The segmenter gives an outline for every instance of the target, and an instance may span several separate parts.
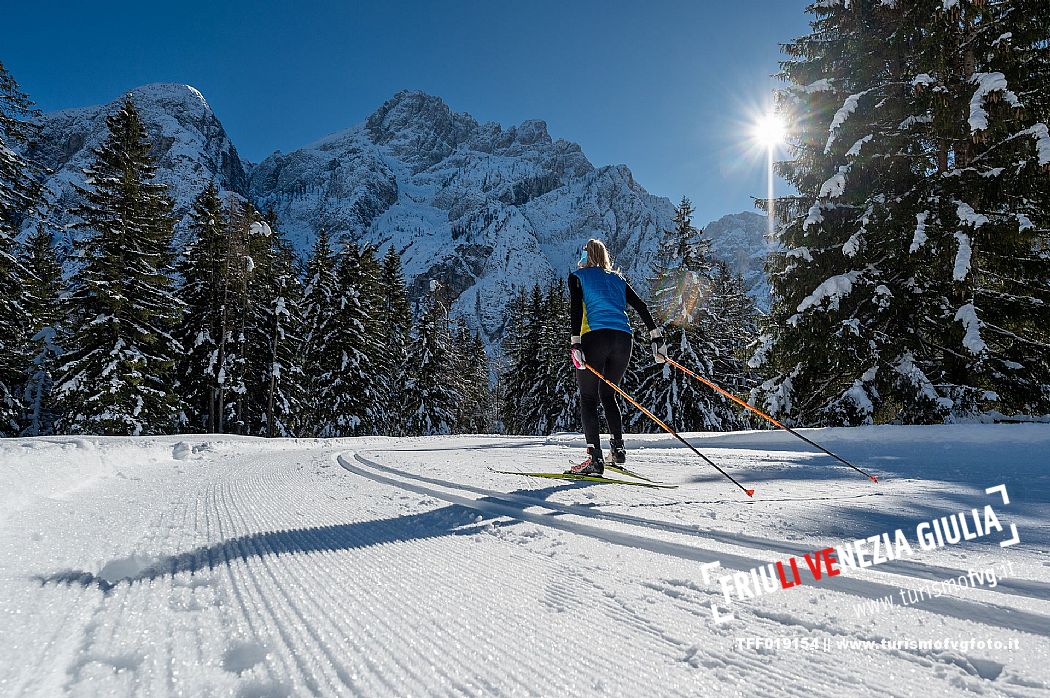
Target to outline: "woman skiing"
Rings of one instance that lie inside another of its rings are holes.
[[[617,464],[625,463],[621,413],[613,390],[586,367],[591,367],[618,386],[629,364],[633,343],[632,332],[626,309],[628,304],[638,312],[649,331],[655,361],[663,363],[667,354],[666,343],[648,308],[617,270],[613,270],[611,258],[605,244],[597,239],[590,239],[582,249],[577,270],[569,275],[569,288],[571,327],[571,353],[580,392],[581,417],[587,444],[587,459],[565,473],[603,476],[604,463],[599,434],[598,403],[602,403],[611,434],[610,460]]]

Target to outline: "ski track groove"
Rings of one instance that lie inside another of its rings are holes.
[[[561,573],[572,580],[567,584],[558,584],[560,588],[574,589],[569,593],[575,602],[579,599],[579,580],[583,579],[591,586],[599,591],[599,599],[607,614],[619,620],[614,630],[622,637],[629,640],[628,644],[637,646],[640,638],[647,638],[647,642],[657,655],[666,654],[665,650],[669,648],[680,654],[688,650],[690,644],[674,637],[660,625],[647,619],[629,606],[629,602],[613,593],[601,591],[591,580],[574,569]],[[776,685],[783,685],[786,679],[799,682],[802,686],[814,684],[814,676],[820,676],[823,672],[803,670],[786,672],[766,666],[763,662],[751,663],[727,654],[722,661],[729,666],[765,675]],[[791,689],[787,692],[793,695],[808,696],[812,694],[804,689]],[[816,681],[824,686],[829,694],[834,692],[835,685],[829,681]],[[602,671],[614,670],[622,665],[603,662]],[[775,629],[782,624],[767,622],[768,627]],[[640,633],[624,632],[624,628],[634,628]],[[824,667],[818,662],[813,667],[819,669]],[[659,680],[663,677],[654,677],[647,680]],[[687,688],[683,695],[690,694]],[[709,611],[704,614],[710,618]]]
[[[820,687],[828,694],[836,694],[838,687],[832,674],[825,679],[827,665],[807,655],[797,666],[780,662],[748,661],[747,657],[731,651],[712,650],[705,648],[706,652],[720,661],[723,665],[765,678],[765,685],[775,685],[786,694],[809,698],[812,694],[812,689],[806,687]],[[648,620],[628,606],[628,600],[620,599],[614,594],[605,594],[606,599],[615,602],[605,604],[613,608],[613,613],[624,625],[636,627],[644,636],[648,636],[655,642],[679,651],[689,650],[689,643],[676,639],[658,624]],[[699,593],[708,598],[695,602],[704,606],[692,609],[682,602],[674,603],[675,609],[706,621],[710,619],[710,612],[707,601],[721,599],[720,594],[705,591]],[[762,636],[763,628],[771,638],[779,635],[786,623],[756,615],[755,621],[759,629],[754,635]],[[512,495],[507,499],[516,499],[526,505],[554,508],[563,508],[556,504],[530,497]],[[863,676],[856,681],[874,690],[880,690],[891,695],[900,695],[882,686],[877,677]],[[838,633],[818,625],[815,630],[833,635]],[[497,494],[486,490],[478,490],[479,494],[490,496]],[[479,489],[463,485],[464,490],[475,491]],[[658,522],[647,522],[650,527],[659,527]],[[688,534],[698,535],[695,529],[687,529]],[[582,576],[574,571],[571,576],[578,579]],[[545,489],[542,485],[529,489]],[[756,676],[748,679],[753,684]]]
[[[723,568],[743,571],[769,562],[762,559],[659,539],[642,537],[632,533],[606,531],[587,524],[563,524],[549,514],[531,514],[525,508],[540,508],[574,514],[586,519],[604,519],[607,513],[580,508],[565,510],[566,506],[537,499],[512,495],[415,474],[379,463],[364,457],[359,452],[349,451],[358,462],[367,467],[363,470],[340,458],[344,469],[382,481],[387,480],[392,483],[404,483],[405,489],[412,489],[480,510],[511,509],[509,516],[631,547],[636,543],[656,552],[693,559],[723,560]],[[959,598],[944,596],[925,600],[922,611],[964,619],[969,617],[966,609],[981,608],[985,611],[994,610],[1004,619],[1003,628],[1050,637],[1050,617],[1037,612],[1019,610],[980,599]],[[897,588],[887,583],[851,576],[838,576],[827,582],[827,589],[870,599],[881,598],[893,593]],[[409,479],[429,483],[448,490],[485,494],[482,500],[451,494],[443,494],[420,485],[408,484]],[[735,544],[751,552],[762,552]],[[515,509],[514,503],[529,506]],[[387,473],[382,476],[374,471]]]
[[[277,594],[265,594],[270,614],[284,627],[289,626],[303,629],[298,635],[298,640],[309,649],[313,659],[310,663],[314,670],[307,673],[314,684],[310,689],[317,694],[320,679],[317,675],[316,669],[332,668],[337,677],[323,676],[328,683],[327,689],[341,692],[347,685],[341,673],[341,669],[318,636],[314,627],[315,619],[304,613],[303,599],[295,599],[289,592],[288,588],[274,572],[271,562],[272,556],[279,554],[271,548],[264,537],[261,543],[252,543],[250,548],[255,554],[256,558],[246,557],[245,562],[252,560],[265,574],[262,581],[268,579],[267,586],[278,593],[286,602],[275,606],[281,613],[274,612],[275,605],[268,601]],[[231,487],[227,487],[227,502],[246,531],[259,529],[254,525],[258,519],[259,508],[251,507],[256,514],[254,522],[239,503],[249,500],[243,493],[235,493]],[[238,479],[242,489],[247,490],[260,476]],[[300,624],[287,624],[283,622],[288,616],[296,616],[308,622]],[[295,560],[296,556],[288,555],[289,561]],[[297,657],[298,665],[302,668],[303,662]],[[306,680],[308,687],[311,681]]]
[[[315,696],[322,692],[315,672],[310,669],[310,665],[323,666],[320,662],[308,664],[298,651],[291,648],[299,646],[307,651],[315,660],[319,658],[316,647],[301,633],[295,633],[293,629],[299,627],[291,613],[295,605],[276,581],[268,568],[266,557],[259,546],[251,538],[237,538],[238,561],[236,566],[245,570],[245,576],[256,589],[259,601],[254,604],[258,613],[271,620],[264,626],[276,629],[281,641],[278,648],[288,660],[287,665],[295,667],[295,672],[289,672],[295,689],[303,687]],[[233,529],[237,531],[237,520],[239,517],[243,526],[245,521],[236,504],[237,498],[232,495],[228,479],[222,486],[224,508]],[[289,601],[288,607],[278,607],[272,601],[278,593]],[[251,529],[246,525],[240,535]],[[301,640],[300,645],[293,640]]]
[[[699,530],[695,527],[670,521],[651,520],[629,514],[600,510],[576,503],[565,504],[514,493],[506,493],[418,474],[412,474],[372,462],[380,469],[401,477],[407,476],[426,483],[532,506],[539,506],[571,514],[678,533],[697,538],[760,551],[774,551],[798,557],[813,551],[785,541],[781,541],[718,530]],[[940,581],[948,577],[964,576],[966,571],[932,564],[906,560],[893,560],[880,565],[879,571],[915,579]],[[985,589],[993,593],[1030,597],[1040,599],[1050,597],[1050,583],[1006,577],[993,589]],[[664,498],[664,502],[654,503],[647,502],[645,506],[680,506],[684,502],[672,498],[663,490],[651,490],[653,498]],[[532,491],[540,490],[550,485],[533,483],[531,478],[523,477],[525,487]],[[879,492],[836,498],[853,499],[878,496]],[[616,502],[609,506],[643,506]],[[749,517],[755,515],[749,506]]]
[[[280,652],[271,633],[282,632],[269,624],[262,624],[266,631],[261,633],[257,626],[257,618],[265,618],[262,613],[253,616],[251,609],[262,611],[263,605],[254,600],[252,591],[246,583],[242,584],[238,574],[240,563],[245,559],[239,541],[235,544],[241,557],[231,559],[228,554],[229,544],[222,546],[221,551],[224,572],[229,586],[236,595],[240,614],[251,631],[252,638],[262,641],[262,645],[267,648],[283,667],[285,676],[294,679],[295,673],[293,669],[294,661],[289,659],[286,652]],[[223,483],[215,483],[210,493],[216,515],[216,525],[219,541],[236,540],[236,534],[232,521],[225,527],[221,513],[226,504],[220,494],[224,489]],[[250,574],[246,574],[247,580],[252,582],[258,592],[257,583]],[[273,681],[280,685],[278,678],[272,671],[268,671]]]
[[[517,495],[506,495],[467,485],[438,480],[426,476],[409,473],[359,457],[355,453],[355,459],[367,466],[376,467],[395,476],[377,481],[399,486],[396,482],[405,476],[411,479],[443,485],[452,490],[471,491],[494,499],[519,500],[518,503],[533,507],[562,510],[564,506],[541,499]],[[791,671],[773,670],[762,661],[753,663],[741,660],[739,655],[722,654],[721,659],[725,664],[747,671],[768,674],[771,679],[781,679],[793,676],[799,680],[798,686],[823,685],[829,694],[835,692],[839,686],[831,681],[823,682],[819,680],[823,666],[817,663],[816,667],[817,671]],[[770,628],[769,636],[778,636],[776,632],[786,626],[797,626],[832,636],[849,636],[855,633],[836,626],[829,626],[827,622],[815,624],[788,617],[778,618],[758,612],[749,614],[756,626]],[[919,651],[912,652],[894,652],[906,660],[923,666],[933,664],[958,667],[957,663],[950,654],[945,660],[932,651],[924,654]],[[856,676],[851,679],[870,689],[893,695],[908,695],[897,694],[893,687],[884,686],[877,674],[873,677],[866,676]],[[796,690],[780,681],[776,685],[789,693],[805,696],[811,695],[810,690],[803,688]],[[883,636],[861,636],[865,639],[880,641]],[[969,602],[978,605],[990,605],[978,600]],[[520,519],[536,523],[533,516]],[[347,468],[344,460],[339,461],[353,474],[354,469]],[[1008,691],[1009,695],[1027,695]],[[431,491],[431,495],[441,497],[437,492]],[[722,598],[720,594],[711,594],[712,597]],[[997,684],[998,690],[1003,690],[1003,685]],[[596,518],[601,518],[601,512],[597,512]],[[650,630],[653,628],[639,627],[643,630]],[[663,632],[656,628],[657,635]],[[694,529],[691,534],[698,535]],[[477,502],[480,506],[487,503]],[[928,611],[937,614],[936,610]],[[483,510],[484,506],[478,508]]]
[[[311,613],[304,612],[307,607],[293,600],[268,562],[274,555],[279,555],[284,565],[282,572],[289,571],[286,567],[294,567],[301,572],[299,582],[317,577],[327,570],[326,555],[311,552],[303,554],[291,553],[279,553],[264,543],[261,548],[270,554],[260,556],[260,560],[275,586],[280,589],[290,608],[306,621],[305,626],[310,634],[311,644],[315,645],[323,655],[326,661],[319,666],[330,665],[336,674],[339,684],[332,684],[334,690],[354,689],[353,682],[347,669],[328,647],[317,628],[323,626],[325,634],[331,634],[326,614],[318,604],[309,600],[311,595],[307,594],[302,601],[314,609]],[[260,521],[259,510],[253,507],[252,511],[256,513],[255,520],[251,522],[242,514],[246,530],[258,530],[265,530],[265,521]],[[307,531],[302,534],[306,539],[320,542],[316,535]],[[340,594],[331,594],[332,603],[339,606]],[[250,501],[258,498],[241,496],[233,500]],[[399,668],[405,673],[409,673],[406,667],[399,662]],[[334,574],[330,574],[333,580],[339,578]],[[295,588],[306,588],[296,583]],[[288,574],[282,574],[282,578],[288,578]],[[259,523],[264,524],[261,529]],[[392,689],[391,685],[385,687]]]

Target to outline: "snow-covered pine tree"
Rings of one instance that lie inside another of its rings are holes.
[[[27,255],[25,265],[29,273],[27,280],[27,310],[31,323],[29,327],[32,362],[24,394],[26,413],[22,435],[33,436],[52,434],[56,415],[52,393],[55,375],[61,356],[62,317],[60,299],[63,288],[62,270],[55,253],[50,232],[40,223],[36,231],[27,241]]]
[[[223,401],[221,396],[229,358],[224,341],[234,320],[232,289],[229,275],[231,246],[227,234],[226,211],[217,188],[212,183],[195,199],[190,226],[192,236],[177,262],[176,269],[181,280],[178,295],[185,308],[175,334],[183,349],[177,362],[178,386],[185,404],[186,419],[190,430],[214,433],[222,432]]]
[[[335,435],[346,436],[373,433],[378,399],[376,388],[377,379],[372,362],[376,352],[370,327],[372,320],[368,318],[363,299],[367,294],[361,261],[362,252],[353,242],[347,242],[340,253],[336,273],[336,295],[331,337],[329,347],[338,362],[331,381],[318,397],[329,401],[335,420],[334,427]]]
[[[501,423],[504,434],[524,434],[527,418],[522,408],[526,401],[522,399],[529,394],[535,375],[526,373],[530,362],[535,360],[539,347],[531,342],[534,323],[530,315],[530,306],[524,290],[519,290],[506,307],[501,357],[499,361],[502,365],[498,378],[499,401],[496,406],[499,412],[497,421]]]
[[[26,331],[34,321],[28,314],[26,293],[29,274],[20,261],[21,251],[15,236],[25,216],[34,214],[39,192],[38,168],[19,153],[25,150],[35,130],[31,120],[36,113],[31,101],[21,90],[13,77],[0,61],[0,437],[18,435],[24,411],[21,390],[30,367],[29,342],[31,335]]]
[[[541,315],[538,321],[540,332],[539,362],[541,367],[535,381],[531,401],[538,409],[537,433],[548,434],[558,431],[576,431],[579,425],[579,393],[574,368],[571,361],[568,340],[570,329],[570,313],[565,281],[559,278],[549,286],[543,294]]]
[[[413,435],[451,434],[456,425],[457,406],[461,398],[455,373],[456,367],[447,329],[446,312],[436,298],[430,297],[425,299],[408,352],[409,378],[405,390],[406,432]]]
[[[412,315],[401,265],[400,255],[391,244],[383,258],[380,279],[381,296],[383,300],[381,327],[383,331],[382,350],[383,362],[379,385],[381,393],[380,401],[383,407],[384,422],[379,431],[392,436],[403,435],[405,415],[404,395],[407,372],[407,356],[412,320]]]
[[[508,307],[509,316],[506,326],[504,349],[507,360],[503,382],[504,399],[501,408],[505,431],[512,434],[539,434],[541,418],[546,406],[538,402],[537,383],[543,380],[546,368],[541,362],[543,307],[541,288],[536,283],[527,295],[523,290]]]
[[[722,260],[712,260],[711,290],[705,305],[706,324],[709,338],[715,350],[712,360],[711,380],[732,393],[745,399],[755,382],[755,377],[747,365],[748,351],[754,344],[757,336],[757,311],[753,300],[747,293],[743,278],[737,274]],[[753,421],[747,411],[727,403],[727,408],[735,413],[739,420],[731,428],[743,428]]]
[[[385,412],[386,402],[386,384],[385,377],[392,370],[390,364],[393,359],[385,349],[386,331],[385,322],[389,310],[382,283],[382,267],[376,255],[376,248],[367,242],[359,247],[358,260],[361,295],[360,300],[363,311],[362,322],[364,326],[366,342],[365,349],[368,357],[369,371],[373,401],[370,418],[361,433],[375,434],[380,432],[388,419]]]
[[[334,352],[335,315],[338,295],[338,281],[336,274],[337,260],[331,248],[331,238],[323,227],[319,232],[307,267],[303,303],[303,362],[305,369],[305,403],[303,432],[317,436],[332,436],[336,434],[335,415],[330,404],[328,390],[341,366],[341,357]]]
[[[453,350],[456,369],[455,374],[459,379],[461,398],[458,405],[455,432],[460,433],[488,433],[491,419],[491,395],[489,387],[489,366],[484,344],[477,332],[472,332],[461,317],[455,323]]]
[[[939,419],[943,409],[925,374],[908,358],[915,343],[914,297],[923,291],[913,282],[914,264],[899,253],[916,222],[908,203],[893,194],[907,191],[925,176],[921,166],[912,167],[920,151],[907,132],[914,124],[906,118],[907,33],[897,26],[894,9],[868,0],[848,7],[840,3],[818,3],[808,8],[815,16],[812,34],[786,45],[782,76],[794,84],[779,94],[780,107],[790,116],[795,160],[778,164],[779,172],[801,192],[799,197],[775,200],[784,252],[773,256],[769,265],[775,301],[760,345],[750,363],[768,378],[751,396],[775,415],[804,424],[858,424],[880,419],[885,407],[913,414],[918,421]]]
[[[250,344],[254,274],[256,265],[253,255],[257,243],[252,239],[260,232],[257,223],[258,214],[253,205],[231,195],[226,202],[225,226],[228,247],[224,272],[226,280],[226,322],[220,347],[218,381],[221,410],[220,433],[250,434],[252,413],[250,397],[251,375],[249,360],[251,353]]]
[[[763,343],[751,362],[769,378],[753,396],[778,415],[806,424],[851,424],[877,421],[934,422],[989,406],[1005,411],[1040,408],[1045,362],[1019,360],[1047,342],[1034,325],[1021,319],[1032,307],[1047,308],[1039,296],[1046,277],[1039,239],[1045,240],[1045,198],[1039,188],[1045,116],[1014,109],[1022,92],[1044,105],[1045,85],[1014,64],[1015,83],[1006,78],[1012,59],[1038,67],[1046,53],[1045,19],[1033,21],[1011,3],[817,3],[808,9],[816,15],[811,34],[787,45],[782,76],[793,84],[779,95],[781,107],[792,117],[795,160],[779,164],[780,173],[798,188],[800,197],[777,199],[784,252],[771,263],[775,302]],[[1022,38],[1018,54],[1007,49],[1015,22]],[[1001,397],[1024,393],[1028,402],[1011,405]],[[994,349],[981,334],[999,335]]]
[[[289,243],[282,238],[275,215],[269,211],[262,219],[253,222],[252,257],[255,265],[250,295],[249,362],[249,393],[253,407],[252,433],[270,437],[285,437],[297,435],[302,409],[303,372],[300,353],[303,321],[301,310],[302,289],[294,254]]]
[[[93,151],[95,162],[86,170],[88,188],[77,188],[84,201],[74,211],[86,236],[80,248],[81,267],[76,271],[68,301],[71,331],[56,390],[62,413],[59,429],[64,432],[115,435],[162,434],[174,430],[181,403],[173,387],[175,357],[181,349],[172,334],[181,306],[172,291],[171,266],[172,262],[173,208],[166,186],[155,182],[156,168],[146,130],[130,96],[116,113],[106,118],[109,132],[103,143]]]
[[[924,290],[922,311],[932,325],[922,334],[924,353],[916,358],[956,417],[987,411],[1029,414],[1050,414],[1050,138],[1050,13],[1045,2],[1018,1],[1014,2],[968,2],[932,9],[927,16],[907,17],[912,8],[901,8],[901,19],[909,24],[928,19],[915,39],[917,47],[909,93],[909,117],[916,119],[915,138],[929,145],[924,153],[927,176],[916,200],[916,218],[922,218],[925,230],[911,239],[908,253],[921,259],[915,281]]]
[[[714,361],[721,353],[715,336],[732,336],[744,330],[726,327],[731,318],[720,317],[709,309],[714,289],[713,277],[715,273],[710,256],[710,241],[692,224],[693,206],[684,196],[676,209],[673,228],[665,231],[661,241],[650,286],[653,290],[652,309],[655,318],[665,326],[668,349],[673,359],[717,383],[731,377],[717,375]],[[638,334],[638,352],[644,368],[637,369],[638,395],[641,402],[668,424],[680,430],[729,430],[741,426],[739,410],[728,400],[681,372],[652,360],[647,333]],[[659,430],[658,426],[643,415],[634,415],[631,428],[647,431]]]

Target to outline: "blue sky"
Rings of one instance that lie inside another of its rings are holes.
[[[132,87],[149,82],[184,82],[202,90],[244,158],[257,162],[277,148],[286,152],[361,121],[399,89],[418,89],[443,97],[454,110],[470,112],[478,120],[514,124],[530,118],[545,119],[552,136],[578,142],[595,165],[626,163],[648,191],[677,200],[684,194],[695,200],[698,224],[725,214],[753,208],[749,197],[765,195],[764,161],[748,150],[745,131],[749,114],[764,106],[780,56],[777,44],[806,32],[805,0],[673,1],[576,0],[387,2],[231,1],[7,3],[0,13],[0,58],[44,111],[107,102]]]

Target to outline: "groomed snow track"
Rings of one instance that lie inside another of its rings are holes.
[[[97,460],[99,467],[8,501],[0,517],[0,695],[663,695],[760,694],[773,695],[944,695],[960,691],[1025,697],[1045,694],[1050,611],[1046,574],[1004,580],[999,587],[858,619],[854,605],[961,570],[947,561],[900,563],[890,571],[792,590],[736,607],[737,621],[716,626],[709,608],[722,594],[701,582],[700,563],[717,559],[730,571],[813,549],[811,538],[758,525],[781,507],[814,507],[805,497],[749,506],[702,473],[675,478],[680,490],[657,491],[536,481],[487,473],[479,456],[499,452],[519,463],[563,463],[570,448],[555,441],[470,439],[270,442],[215,437],[216,442],[157,439],[131,446],[99,440],[19,440],[23,458]],[[1020,649],[873,649],[856,645],[911,635],[1018,639]],[[742,649],[743,638],[809,638],[819,649]],[[844,493],[831,503],[851,508],[886,508],[887,495]],[[655,441],[646,456],[654,464],[679,457],[672,447]],[[733,521],[706,517],[732,511],[754,534],[725,530]]]

